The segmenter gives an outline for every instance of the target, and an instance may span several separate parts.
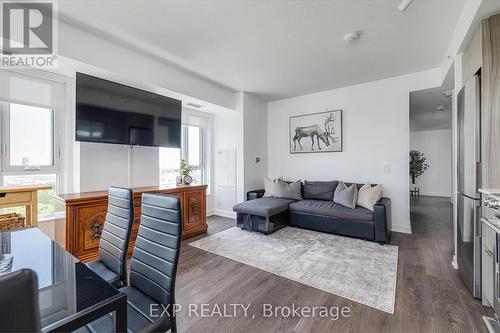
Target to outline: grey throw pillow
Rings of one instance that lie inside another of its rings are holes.
[[[275,197],[291,199],[298,200],[302,200],[301,189],[302,185],[301,180],[291,183],[286,182],[280,179],[278,179],[277,183],[278,185],[277,192],[275,195]]]
[[[358,189],[355,183],[351,184],[348,188],[344,183],[345,182],[340,182],[337,187],[334,194],[334,202],[349,208],[354,209],[356,208]]]

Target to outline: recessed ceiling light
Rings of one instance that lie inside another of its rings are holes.
[[[348,43],[359,39],[362,33],[361,31],[354,31],[349,33],[344,36],[344,40]]]

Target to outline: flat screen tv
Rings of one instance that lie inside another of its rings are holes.
[[[181,118],[182,102],[178,100],[84,74],[77,72],[76,81],[76,140],[87,142],[180,148],[181,142]]]

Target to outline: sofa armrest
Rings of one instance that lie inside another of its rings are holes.
[[[263,197],[265,192],[265,190],[263,189],[258,189],[260,190],[255,190],[247,192],[247,200],[251,200]]]
[[[392,223],[391,218],[391,199],[383,197],[374,206],[374,213],[375,235],[375,241],[383,243],[389,242],[390,236],[390,232]]]

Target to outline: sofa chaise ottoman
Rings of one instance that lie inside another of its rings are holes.
[[[265,234],[270,234],[282,228],[287,225],[288,217],[288,206],[296,200],[271,197],[266,197],[264,198],[258,198],[240,203],[234,206],[233,209],[237,214],[237,226],[243,229],[261,232]]]

